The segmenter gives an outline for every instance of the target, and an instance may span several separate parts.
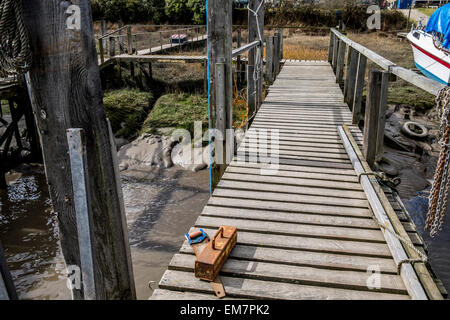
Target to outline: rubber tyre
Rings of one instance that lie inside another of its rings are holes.
[[[426,127],[419,123],[411,121],[410,121],[403,123],[402,131],[406,136],[417,139],[421,139],[427,137],[428,133],[428,129]],[[421,133],[417,133],[413,131],[408,127],[411,125],[413,125],[419,127],[422,131]]]

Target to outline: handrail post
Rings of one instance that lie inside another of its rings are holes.
[[[109,39],[110,46],[109,51],[109,55],[110,57],[114,57],[115,55],[115,40],[114,36],[110,36]]]
[[[242,81],[241,68],[241,55],[238,55],[236,58],[236,68],[238,84],[239,86]],[[240,28],[238,28],[237,33],[237,47],[240,48],[242,44],[241,39],[241,32]]]
[[[358,53],[356,77],[355,89],[353,94],[352,113],[353,111],[352,118],[352,123],[358,125],[361,119],[362,97],[365,80],[366,69],[367,59],[362,53]]]
[[[383,157],[384,151],[384,137],[386,117],[387,105],[387,101],[389,81],[390,73],[386,71],[382,71],[382,78],[380,87],[379,116],[378,121],[376,151],[375,161],[381,161]]]
[[[333,53],[333,57],[332,62],[333,72],[336,74],[337,61],[338,53],[339,46],[340,42],[339,38],[336,36],[334,36]]]
[[[127,43],[128,41],[127,45],[128,53],[130,56],[132,53],[132,31],[131,26],[127,26]]]
[[[266,41],[266,81],[270,84],[272,84],[274,80],[274,38],[273,36],[269,36]]]
[[[249,51],[248,58],[248,65],[253,67],[258,73],[254,89],[256,93],[254,100],[249,101],[248,105],[249,107],[249,115],[253,114],[258,109],[262,102],[263,84],[263,65],[258,65],[263,58],[263,48],[264,44],[261,42],[259,48],[253,48]],[[264,0],[249,0],[248,4],[248,8],[254,11],[258,10],[256,18],[253,12],[248,11],[248,43],[254,42],[256,40],[263,42],[264,40],[264,4],[260,5]],[[253,77],[253,71],[252,74],[247,74],[247,81]],[[259,53],[259,58],[255,55]],[[262,39],[259,38],[261,34]]]
[[[353,94],[355,87],[357,68],[358,52],[351,47],[349,47],[348,58],[348,62],[346,72],[346,77],[344,85],[344,100],[348,105],[351,110],[353,110]]]
[[[341,40],[339,46],[338,54],[337,58],[336,75],[336,83],[338,83],[340,87],[341,86],[343,75],[344,64],[346,47],[347,47],[346,43],[345,42]]]
[[[107,33],[107,25],[105,20],[102,20],[101,23],[101,27],[103,47],[105,51],[106,50],[107,51],[108,42],[106,37],[105,37]]]
[[[103,45],[104,39],[99,39],[99,48],[100,60],[101,64],[103,64],[105,60],[104,55],[104,47]]]
[[[331,65],[333,62],[333,57],[334,41],[334,34],[331,30],[330,32],[330,41],[329,46],[328,61]]]
[[[163,37],[162,39],[162,33],[160,30],[159,34],[160,38],[161,52],[163,49],[163,39],[162,41]]]
[[[152,35],[150,32],[149,37],[149,54],[152,54]]]
[[[124,53],[123,42],[122,30],[123,26],[123,23],[120,19],[118,23],[119,28],[119,32],[118,30],[119,36],[119,53],[122,54]]]
[[[363,144],[364,156],[369,166],[373,167],[376,159],[377,139],[380,111],[381,90],[382,78],[382,72],[377,70],[370,70],[369,75],[369,80],[367,92],[365,116],[364,127],[364,133]]]

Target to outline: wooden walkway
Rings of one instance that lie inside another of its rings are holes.
[[[228,298],[283,299],[410,299],[403,281],[397,273],[397,268],[383,235],[370,210],[367,199],[338,134],[336,126],[351,123],[352,116],[346,104],[342,103],[343,96],[328,62],[299,62],[285,61],[284,66],[248,131],[239,151],[249,152],[249,139],[256,136],[258,129],[278,129],[280,138],[280,164],[278,172],[272,175],[261,175],[259,170],[265,166],[260,163],[238,163],[235,158],[227,169],[217,188],[192,229],[204,228],[211,237],[221,224],[238,227],[238,243],[224,267],[221,275]],[[209,283],[195,279],[193,271],[195,256],[186,241],[178,253],[174,256],[151,299],[215,299]],[[381,287],[377,289],[368,289],[368,268],[374,267],[381,271]],[[353,136],[361,147],[362,135],[358,127],[350,126]]]

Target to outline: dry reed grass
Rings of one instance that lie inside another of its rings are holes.
[[[304,47],[302,44],[285,44],[283,48],[283,59],[308,60],[327,60],[328,54],[328,50]]]

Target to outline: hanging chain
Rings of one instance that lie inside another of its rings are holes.
[[[450,152],[450,128],[449,124],[450,108],[450,87],[442,88],[436,98],[438,116],[441,120],[440,130],[441,138],[440,142],[441,150],[437,165],[433,184],[430,192],[429,201],[429,205],[426,222],[425,229],[430,231],[430,236],[434,237],[442,228],[447,205],[447,197],[450,179],[449,174]]]
[[[29,69],[31,65],[32,57],[28,35],[23,20],[23,12],[22,1],[14,0],[0,0],[0,76],[5,77],[19,73],[20,74],[26,73]]]

